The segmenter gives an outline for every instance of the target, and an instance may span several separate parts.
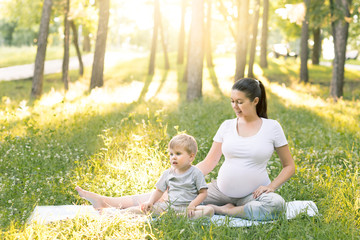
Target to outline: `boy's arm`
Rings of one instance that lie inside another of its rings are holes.
[[[159,200],[162,196],[164,192],[163,192],[157,188],[156,189],[153,193],[152,193],[148,202],[152,203],[153,204]]]
[[[200,189],[198,194],[196,198],[192,201],[190,203],[188,207],[189,210],[194,210],[196,206],[198,206],[200,204],[206,199],[207,195],[207,189],[205,188],[201,189]]]
[[[148,201],[142,204],[141,206],[141,210],[145,212],[146,212],[150,211],[154,203],[158,201],[162,196],[164,192],[163,192],[157,188],[156,189],[151,195]]]

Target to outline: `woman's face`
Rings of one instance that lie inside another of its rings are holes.
[[[240,91],[236,90],[232,90],[231,93],[231,103],[234,111],[237,117],[242,117],[257,116],[256,110],[256,106],[259,100],[258,96],[252,101],[251,102],[249,98],[247,98],[245,92]]]

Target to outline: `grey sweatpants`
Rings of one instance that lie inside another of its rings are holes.
[[[203,204],[212,204],[220,206],[230,203],[236,206],[244,206],[244,209],[247,219],[258,220],[269,220],[278,218],[285,210],[285,200],[279,195],[275,193],[265,193],[254,199],[252,193],[242,198],[232,198],[225,195],[220,191],[215,180],[208,185],[208,195]]]

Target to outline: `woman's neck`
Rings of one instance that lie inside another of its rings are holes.
[[[255,116],[239,117],[237,118],[237,122],[240,123],[251,123],[261,120],[261,118],[257,115],[253,115]]]

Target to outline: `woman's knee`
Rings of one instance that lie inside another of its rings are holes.
[[[263,194],[258,198],[255,200],[248,203],[244,206],[244,208],[247,218],[257,220],[269,220],[279,218],[280,215],[284,213],[285,207],[285,200],[279,195],[275,193],[266,193],[268,194]]]
[[[271,210],[271,212],[283,212],[285,209],[285,201],[279,194],[273,193],[269,193],[265,194],[262,194],[259,198],[260,202],[267,208]]]

